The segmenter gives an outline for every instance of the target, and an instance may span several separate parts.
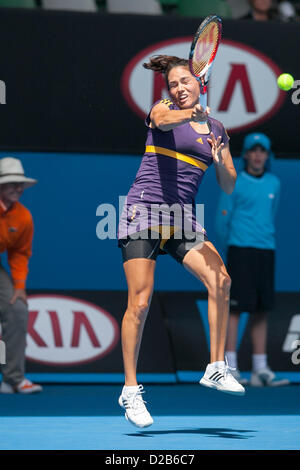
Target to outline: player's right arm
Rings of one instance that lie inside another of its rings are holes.
[[[177,110],[172,110],[165,104],[161,102],[156,105],[152,108],[150,115],[150,127],[154,129],[154,128],[158,128],[162,131],[168,131],[188,122],[194,121],[195,122],[201,121],[205,121],[209,112],[208,108],[204,113],[199,103],[192,108]]]

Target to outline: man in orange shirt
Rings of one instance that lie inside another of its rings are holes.
[[[18,202],[24,190],[36,184],[36,180],[25,177],[21,161],[11,157],[0,158],[0,253],[7,252],[8,262],[11,273],[11,278],[0,263],[0,320],[2,328],[2,339],[5,343],[6,353],[6,362],[2,367],[2,380],[0,392],[5,393],[32,393],[41,391],[42,387],[29,381],[24,375],[25,371],[25,354],[28,312],[28,307],[25,287],[28,270],[28,261],[31,254],[33,231],[33,223],[31,214],[28,209]]]

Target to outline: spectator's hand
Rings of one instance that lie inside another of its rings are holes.
[[[192,110],[192,121],[197,122],[202,122],[207,121],[207,118],[210,113],[210,108],[208,107],[207,106],[205,112],[200,104],[196,104]]]
[[[20,298],[27,306],[28,304],[27,299],[27,295],[25,289],[15,289],[14,292],[13,296],[10,301],[10,304],[14,304],[17,299]]]
[[[224,166],[224,159],[222,156],[221,152],[224,146],[224,143],[220,143],[221,141],[221,136],[220,136],[216,139],[212,131],[210,134],[211,138],[207,138],[207,141],[210,143],[212,151],[212,155],[214,162],[215,163],[219,165]]]

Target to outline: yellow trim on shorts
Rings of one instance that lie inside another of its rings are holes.
[[[160,243],[160,249],[163,249],[163,247],[168,240],[174,235],[174,233],[180,229],[180,227],[176,226],[160,225],[158,226],[153,226],[149,227],[149,229],[157,232],[162,236],[162,239]],[[164,232],[167,228],[169,231],[168,235],[170,236],[166,238],[163,238],[163,236],[166,235]]]
[[[157,154],[171,157],[181,161],[183,161],[192,165],[201,168],[205,172],[208,167],[208,166],[199,160],[193,157],[188,156],[175,151],[160,147],[151,145],[147,145],[145,149],[146,153],[153,153]]]

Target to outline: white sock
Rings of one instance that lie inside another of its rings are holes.
[[[267,367],[267,355],[265,354],[253,354],[252,357],[252,368],[253,372],[256,372]]]
[[[137,391],[139,386],[138,385],[134,386],[125,386],[124,384],[122,391],[122,395],[125,395],[130,394]]]
[[[228,365],[231,367],[237,369],[237,355],[236,351],[226,351],[225,354],[226,359],[227,357]]]
[[[209,364],[215,368],[220,368],[225,366],[225,361],[217,361]]]

